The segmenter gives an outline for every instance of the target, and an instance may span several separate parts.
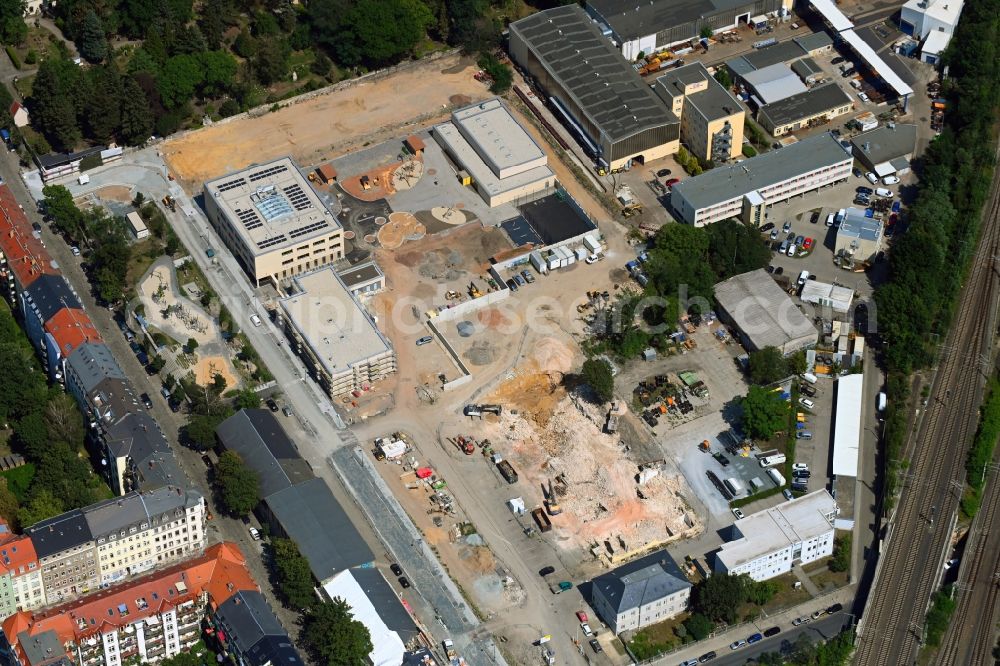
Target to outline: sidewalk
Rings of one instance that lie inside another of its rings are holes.
[[[738,625],[726,631],[699,642],[690,644],[682,649],[662,656],[653,664],[675,664],[694,659],[710,651],[723,655],[730,652],[729,645],[734,642],[756,632],[762,632],[769,627],[778,626],[784,632],[793,628],[792,621],[799,617],[811,615],[814,611],[827,608],[834,603],[841,603],[848,611],[856,593],[855,586],[849,585],[836,591],[812,599],[797,606],[774,615],[764,616],[753,622]]]

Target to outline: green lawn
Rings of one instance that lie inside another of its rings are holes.
[[[6,479],[8,489],[17,497],[19,503],[23,503],[25,499],[28,488],[35,475],[35,466],[31,463],[26,463],[25,465],[4,471],[0,472],[0,476]]]
[[[629,643],[629,647],[635,656],[641,660],[652,657],[672,649],[682,643],[682,638],[676,634],[676,630],[687,618],[690,614],[684,613],[660,623],[648,626],[637,632]]]

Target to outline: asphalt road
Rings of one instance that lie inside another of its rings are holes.
[[[846,613],[840,612],[835,614],[824,616],[808,624],[799,626],[762,641],[753,645],[744,647],[738,650],[723,652],[717,650],[718,657],[710,663],[714,666],[732,666],[743,665],[765,653],[774,652],[781,652],[783,646],[793,645],[800,635],[808,636],[813,642],[826,641],[837,635],[847,626],[851,623],[851,617]]]

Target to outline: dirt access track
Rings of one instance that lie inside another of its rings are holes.
[[[203,182],[250,165],[289,155],[300,165],[313,165],[350,151],[366,143],[377,143],[426,125],[445,120],[452,109],[491,96],[487,88],[473,77],[477,69],[473,59],[452,54],[405,64],[390,72],[377,72],[366,78],[349,80],[320,92],[308,94],[290,101],[279,110],[254,116],[257,112],[184,134],[163,144],[161,152],[173,176],[191,193],[201,190]]]

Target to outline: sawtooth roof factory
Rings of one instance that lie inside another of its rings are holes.
[[[453,112],[451,121],[434,126],[434,138],[447,155],[458,165],[460,178],[468,178],[487,204],[494,207],[534,194],[552,189],[555,185],[555,175],[547,165],[547,157],[544,151],[515,119],[498,97],[459,109]]]
[[[241,265],[255,287],[269,281],[277,286],[280,281],[334,262],[344,256],[342,226],[302,175],[290,158],[286,157],[261,165],[255,165],[206,183],[204,187],[205,209],[210,222]]]
[[[545,10],[510,24],[510,52],[515,62],[548,95],[551,108],[591,156],[610,169],[625,167],[633,161],[648,162],[677,152],[679,145],[680,121],[663,103],[578,5],[571,5]]]
[[[833,135],[827,132],[810,137],[790,145],[729,166],[716,168],[695,177],[681,181],[672,188],[670,203],[678,220],[701,227],[724,219],[737,218],[748,224],[759,226],[764,223],[766,207],[798,195],[804,194],[846,180],[850,177],[853,160]]]
[[[586,10],[598,23],[601,29],[627,59],[634,60],[642,53],[649,54],[699,37],[702,29],[707,26],[715,33],[735,28],[763,15],[787,14],[792,8],[792,0],[762,0],[758,1],[734,0],[650,0],[641,4],[630,0],[588,0]]]

